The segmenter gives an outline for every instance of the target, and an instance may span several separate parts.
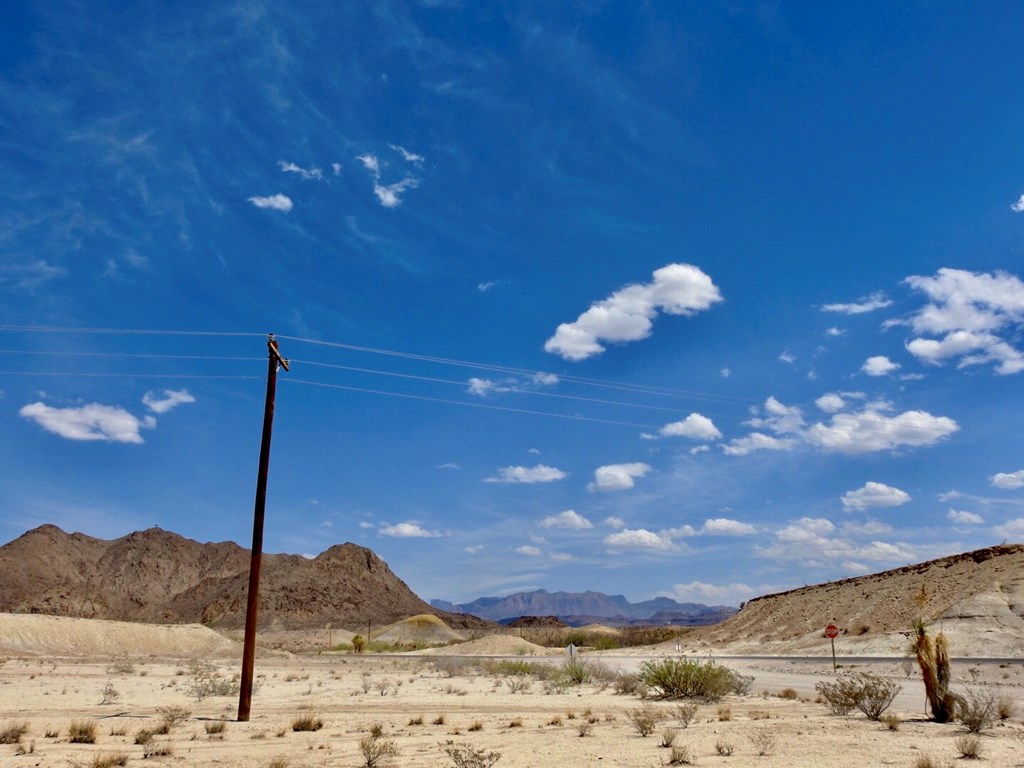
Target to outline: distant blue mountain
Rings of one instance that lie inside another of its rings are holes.
[[[468,603],[456,604],[442,600],[430,600],[433,607],[452,612],[465,613],[493,621],[506,622],[522,616],[555,616],[567,624],[576,626],[596,622],[615,625],[649,624],[703,625],[718,623],[736,612],[736,608],[724,606],[710,606],[694,603],[680,603],[670,598],[662,597],[633,604],[621,595],[607,595],[593,590],[580,593],[560,592],[550,593],[544,589],[528,592],[521,592],[502,597],[482,597]]]

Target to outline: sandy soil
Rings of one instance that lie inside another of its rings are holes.
[[[0,766],[97,766],[108,755],[126,754],[129,764],[189,766],[366,766],[359,744],[377,722],[399,753],[386,764],[404,768],[453,766],[445,750],[448,741],[502,754],[497,768],[551,766],[644,768],[668,764],[671,750],[661,746],[663,729],[676,728],[675,744],[686,748],[697,765],[818,767],[913,766],[922,756],[931,756],[937,765],[955,765],[962,726],[936,725],[923,718],[923,696],[915,671],[908,678],[898,659],[871,667],[905,686],[893,709],[903,721],[895,732],[858,714],[836,718],[812,700],[815,682],[832,677],[831,660],[719,660],[756,676],[750,695],[699,706],[697,717],[684,729],[671,702],[651,702],[666,718],[655,733],[643,739],[631,725],[629,713],[645,703],[635,697],[615,695],[611,686],[591,684],[558,693],[548,691],[539,679],[517,693],[504,679],[480,668],[487,655],[507,655],[532,662],[562,664],[561,654],[529,656],[516,646],[518,638],[482,638],[460,647],[465,656],[355,656],[344,654],[261,654],[257,662],[257,686],[250,722],[236,723],[237,696],[212,696],[198,700],[192,692],[212,667],[227,681],[239,670],[238,656],[214,659],[200,647],[161,650],[159,641],[140,648],[123,627],[100,627],[128,640],[119,646],[110,638],[79,655],[58,652],[52,639],[39,654],[0,635],[5,661],[0,668],[0,734],[13,724],[27,726],[19,744],[0,744]],[[1024,767],[1024,661],[1020,662],[953,667],[958,686],[980,685],[1015,701],[1018,713],[981,736],[983,766]],[[167,707],[186,709],[188,717],[152,742],[172,754],[143,758],[146,747],[134,743],[139,730],[157,728]],[[68,739],[72,720],[96,723],[96,744],[73,744]],[[610,669],[635,669],[645,658],[639,654],[608,655],[599,662]],[[293,732],[291,723],[304,714],[321,719],[324,727],[314,732]],[[757,739],[769,741],[769,756],[758,756]],[[792,687],[801,698],[780,698],[779,692]],[[726,758],[717,753],[729,745],[734,752]]]

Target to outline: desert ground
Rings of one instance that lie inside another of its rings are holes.
[[[203,627],[167,627],[76,619],[0,615],[0,736],[22,732],[0,746],[0,766],[215,765],[276,767],[392,765],[398,768],[489,765],[487,754],[501,767],[606,766],[637,768],[675,764],[742,766],[911,766],[960,764],[964,726],[927,721],[919,673],[900,659],[866,662],[838,660],[847,668],[872,671],[897,681],[903,688],[889,711],[899,717],[893,725],[869,720],[859,712],[837,717],[815,700],[815,683],[833,678],[831,657],[736,659],[722,656],[715,661],[755,677],[749,694],[700,705],[688,725],[681,720],[679,702],[657,701],[616,693],[614,684],[598,681],[557,689],[537,676],[503,674],[494,665],[500,659],[562,665],[565,652],[541,648],[515,636],[493,636],[408,654],[352,654],[311,647],[300,653],[265,650],[258,654],[251,720],[236,723],[237,694],[220,695],[238,673],[241,656],[237,642]],[[990,691],[1014,711],[980,735],[981,765],[1024,767],[1024,660],[954,662],[955,686]],[[624,651],[581,653],[578,657],[608,672],[636,670],[645,659],[679,654],[673,644]],[[660,718],[652,734],[640,736],[632,717],[646,705]],[[360,741],[396,752],[369,763]],[[74,728],[95,734],[95,743],[72,743]],[[701,649],[699,658],[715,658],[716,649]],[[297,731],[304,720],[321,728]]]

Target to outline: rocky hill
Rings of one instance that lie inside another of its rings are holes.
[[[250,551],[232,542],[200,543],[155,527],[110,541],[75,533],[69,534],[52,525],[43,525],[0,547],[0,612],[25,613],[163,623],[201,623],[220,628],[238,628],[244,626]],[[262,559],[259,626],[283,629],[332,626],[362,628],[369,624],[382,625],[420,614],[435,614],[453,627],[483,627],[489,624],[471,615],[449,613],[432,608],[419,598],[371,550],[349,543],[335,545],[311,560],[297,555],[265,554]]]
[[[682,626],[706,625],[719,622],[735,613],[735,609],[723,606],[709,606],[693,603],[679,603],[669,598],[661,597],[633,604],[621,595],[608,595],[597,591],[551,593],[543,589],[529,592],[521,592],[502,597],[483,597],[468,603],[454,604],[436,600],[430,602],[435,607],[450,611],[471,614],[482,618],[505,623],[519,617],[532,616],[552,616],[571,626],[599,623],[621,626],[633,624],[674,624]]]
[[[730,648],[733,653],[824,653],[829,646],[822,633],[826,624],[835,623],[841,631],[836,645],[846,652],[898,654],[905,650],[915,620],[920,619],[946,632],[954,655],[1019,656],[1024,644],[1024,544],[986,548],[874,574],[767,595],[748,601],[735,616],[713,627],[704,627],[687,636],[688,643]]]

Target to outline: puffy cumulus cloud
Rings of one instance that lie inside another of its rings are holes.
[[[665,425],[659,429],[658,434],[664,437],[684,437],[700,441],[718,440],[723,435],[710,419],[698,413],[692,413],[684,419]]]
[[[383,536],[398,538],[434,538],[444,535],[437,531],[430,531],[424,528],[416,522],[408,521],[393,525],[388,525],[383,527],[379,530],[379,534]]]
[[[178,390],[170,390],[164,389],[161,396],[151,391],[145,394],[142,401],[150,410],[156,413],[161,414],[165,413],[182,404],[195,403],[195,398],[186,389]]]
[[[556,515],[545,518],[540,521],[540,526],[544,528],[559,528],[577,530],[593,529],[593,524],[586,518],[573,510],[566,510]]]
[[[625,529],[605,537],[604,543],[611,551],[626,550],[639,550],[670,551],[676,549],[670,537],[641,528],[642,529]]]
[[[1018,518],[1007,521],[1001,525],[993,527],[993,530],[996,534],[1004,539],[1015,540],[1019,540],[1024,539],[1024,518]]]
[[[48,406],[40,401],[23,406],[18,412],[21,417],[35,422],[45,430],[70,440],[85,441],[99,441],[138,444],[145,442],[139,430],[155,428],[156,420],[149,416],[140,419],[121,407],[92,403],[77,407],[59,408]]]
[[[537,547],[530,545],[523,545],[516,548],[515,552],[522,555],[530,557],[539,557],[543,552]]]
[[[904,491],[881,483],[869,481],[860,489],[847,492],[841,499],[844,510],[863,511],[870,508],[885,507],[893,507],[903,505],[911,500],[910,495]]]
[[[856,543],[847,538],[835,535],[835,526],[826,519],[805,517],[791,523],[775,533],[775,542],[767,546],[755,549],[759,557],[781,561],[797,561],[820,565],[844,561],[857,562],[911,562],[917,557],[915,553],[907,544],[893,543],[876,540],[861,544]]]
[[[979,515],[969,511],[957,510],[950,508],[947,513],[947,517],[951,522],[970,525],[979,525],[984,523],[983,518]]]
[[[626,490],[634,487],[636,478],[642,478],[652,469],[648,464],[636,462],[632,463],[602,466],[595,470],[595,480],[587,486],[587,491],[600,491],[604,492]]]
[[[867,313],[888,307],[892,305],[892,300],[888,299],[884,292],[877,292],[861,298],[851,303],[834,303],[821,306],[821,311],[853,315]]]
[[[486,478],[484,482],[499,483],[512,483],[523,484],[546,483],[564,479],[568,474],[556,468],[540,464],[531,468],[520,466],[511,466],[499,469],[496,476]]]
[[[630,285],[595,303],[573,322],[559,325],[554,335],[545,342],[544,350],[572,361],[580,361],[602,353],[605,349],[601,342],[622,343],[644,339],[650,334],[653,320],[659,313],[688,316],[707,309],[722,299],[721,294],[708,275],[697,267],[687,264],[674,263],[656,270],[651,283]]]
[[[897,370],[901,367],[899,364],[895,363],[885,356],[880,355],[869,357],[865,362],[860,369],[868,375],[875,377],[885,376]]]
[[[811,426],[805,434],[806,441],[828,451],[855,454],[935,445],[960,429],[958,425],[952,418],[935,416],[925,411],[908,411],[893,416],[883,412],[890,408],[887,403],[873,403],[858,412],[836,413],[828,424],[818,423]]]
[[[291,211],[293,207],[293,202],[289,197],[283,194],[275,194],[275,195],[263,197],[259,196],[248,197],[248,201],[258,208],[269,209],[285,212]]]
[[[621,529],[625,528],[625,523],[623,519],[615,516],[609,516],[604,519],[603,524],[608,526],[614,529]]]
[[[744,437],[734,439],[721,447],[726,455],[739,456],[744,456],[757,451],[767,450],[782,451],[791,450],[798,444],[797,440],[789,438],[779,438],[756,432]]]
[[[1020,195],[1022,196],[1014,203],[1010,205],[1012,211],[1019,213],[1024,211],[1024,195]]]
[[[1009,473],[997,473],[989,478],[991,484],[998,488],[1006,490],[1015,490],[1024,487],[1024,469]]]
[[[1024,283],[1016,276],[1003,271],[976,273],[964,270],[942,268],[933,276],[910,276],[904,282],[927,297],[928,303],[905,320],[892,321],[888,324],[908,324],[918,336],[907,342],[906,348],[922,362],[938,365],[952,359],[959,359],[958,368],[993,363],[998,374],[1014,374],[1024,370],[1024,354],[1007,340],[1024,326]]]
[[[912,411],[890,416],[892,406],[884,400],[863,404],[859,411],[845,410],[850,404],[843,398],[859,399],[864,396],[860,393],[827,394],[816,401],[819,407],[833,414],[829,423],[818,422],[808,427],[800,408],[784,404],[770,396],[762,407],[754,409],[754,416],[744,424],[760,430],[720,446],[726,455],[743,456],[760,450],[791,450],[803,443],[825,450],[854,454],[910,447],[928,446],[939,442],[958,430],[956,422],[947,417],[937,417],[923,411]]]
[[[732,536],[741,535],[750,535],[757,532],[755,527],[746,523],[726,518],[715,518],[706,520],[700,531],[701,534],[710,535],[728,535]]]
[[[866,574],[871,571],[871,567],[866,564],[848,560],[842,562],[840,566],[844,572],[858,574]]]

